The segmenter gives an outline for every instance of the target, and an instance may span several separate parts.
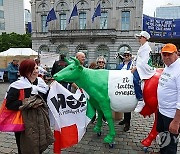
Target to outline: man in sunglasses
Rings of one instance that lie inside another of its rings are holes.
[[[117,66],[117,70],[119,70],[123,69],[127,70],[131,69],[132,65],[132,55],[130,51],[128,50],[126,50],[123,55],[123,62],[121,63]],[[132,112],[126,112],[128,113],[124,113],[124,119],[118,123],[120,124],[118,125],[125,125],[123,131],[124,129],[124,132],[128,131],[130,127],[131,113]]]
[[[155,74],[155,70],[152,66],[152,63],[150,55],[152,50],[151,49],[148,43],[149,38],[150,40],[150,35],[149,33],[145,31],[141,31],[141,33],[140,34],[136,34],[135,36],[138,40],[140,45],[141,45],[137,53],[137,55],[135,59],[134,60],[133,67],[131,72],[132,72],[134,77],[133,80],[135,90],[136,98],[138,99],[138,103],[134,111],[137,112],[141,112],[145,104],[143,100],[142,92],[141,87],[141,81],[142,83],[144,79],[145,80],[150,78]]]

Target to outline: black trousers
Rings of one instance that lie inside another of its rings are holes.
[[[177,146],[178,142],[177,139],[178,135],[176,134],[174,134],[170,133],[170,140],[168,145],[164,147],[163,145],[161,149],[160,148],[160,153],[163,154],[176,154],[177,152]],[[160,132],[164,133],[169,131],[169,126],[171,122],[173,119],[174,118],[170,118],[163,115],[158,111],[157,120],[157,132],[161,133]]]
[[[125,123],[126,123],[130,124],[131,116],[131,112],[126,112],[128,113],[124,113],[124,119]]]
[[[16,143],[17,145],[18,150],[18,154],[22,154],[20,148],[20,140],[21,132],[15,132]]]

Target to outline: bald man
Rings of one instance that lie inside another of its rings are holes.
[[[81,65],[84,65],[85,61],[85,54],[82,52],[77,52],[76,54],[76,58],[79,60]]]

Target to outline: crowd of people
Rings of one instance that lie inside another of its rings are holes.
[[[31,60],[32,59],[23,60],[18,66],[18,60],[14,59],[8,66],[8,77],[10,84],[10,86],[6,95],[6,102],[5,106],[7,110],[20,111],[24,119],[24,123],[22,125],[26,124],[28,127],[23,128],[19,131],[14,130],[19,154],[24,153],[32,153],[33,149],[35,154],[36,152],[41,153],[54,141],[52,133],[48,122],[35,129],[39,129],[35,136],[30,135],[29,131],[33,131],[31,125],[37,125],[37,121],[32,121],[32,124],[27,124],[29,120],[27,114],[35,114],[35,112],[43,112],[44,116],[39,118],[44,118],[48,121],[46,101],[49,87],[42,78],[47,72],[41,65],[39,59]],[[165,65],[163,72],[159,80],[157,92],[158,103],[157,130],[160,134],[164,132],[170,135],[171,140],[169,144],[160,148],[160,154],[177,154],[177,144],[176,140],[179,134],[180,120],[180,71],[178,68],[180,65],[180,60],[178,57],[178,52],[177,47],[173,44],[169,43],[164,45],[161,51],[161,55]],[[155,68],[152,66],[150,52],[151,54],[151,49],[148,43],[150,36],[147,32],[143,31],[141,33],[136,35],[136,37],[140,43],[140,47],[134,59],[132,57],[132,53],[128,50],[124,52],[121,58],[123,57],[123,61],[117,66],[116,70],[131,70],[133,77],[133,81],[135,89],[135,94],[138,101],[137,105],[134,111],[137,112],[141,112],[145,104],[144,101],[141,86],[144,80],[151,78],[156,72]],[[58,60],[53,65],[51,73],[52,76],[67,66],[66,55],[62,54]],[[106,58],[103,56],[99,56],[96,60],[89,65],[89,69],[106,69]],[[124,119],[118,123],[120,125],[124,125],[124,132],[128,131],[130,128],[131,112],[124,113]],[[60,82],[64,87],[71,91],[75,91],[80,88],[74,83]],[[85,60],[85,54],[82,52],[77,52],[75,56],[83,67]],[[40,95],[40,101],[30,101],[36,94]],[[45,134],[37,133],[42,131],[42,128],[46,128],[43,133]],[[33,145],[34,149],[31,148],[27,145]],[[29,108],[33,111],[26,110],[24,109]],[[23,96],[21,92],[23,88]],[[36,144],[41,142],[43,144]],[[105,117],[103,121],[106,121]],[[23,99],[19,98],[23,97]]]

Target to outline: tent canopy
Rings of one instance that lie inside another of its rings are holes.
[[[38,56],[38,52],[35,51],[30,48],[11,48],[5,51],[0,53],[0,56],[20,56],[18,55],[23,56],[32,56],[30,55]]]

